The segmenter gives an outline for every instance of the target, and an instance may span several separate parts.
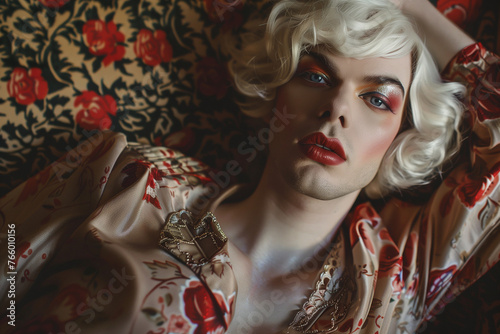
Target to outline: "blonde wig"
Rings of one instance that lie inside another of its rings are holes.
[[[411,84],[402,129],[386,153],[375,179],[364,189],[370,197],[379,197],[397,189],[403,189],[427,183],[440,169],[443,164],[458,150],[461,139],[459,128],[463,107],[457,97],[464,93],[464,87],[457,83],[443,83],[431,56],[409,19],[391,2],[384,0],[284,0],[276,3],[272,9],[265,25],[255,24],[250,32],[242,35],[241,48],[231,50],[232,57],[229,66],[236,88],[244,98],[240,102],[241,110],[249,116],[262,117],[271,112],[277,88],[290,80],[294,74],[301,55],[316,46],[321,46],[337,55],[361,59],[375,57],[401,57],[411,53],[413,63]]]

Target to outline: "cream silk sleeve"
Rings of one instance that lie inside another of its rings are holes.
[[[25,182],[0,200],[0,213],[2,228],[0,257],[2,266],[0,288],[2,293],[1,310],[8,310],[0,323],[0,333],[198,333],[226,331],[231,316],[235,294],[234,278],[227,254],[226,239],[210,215],[200,221],[182,214],[186,207],[194,211],[211,197],[204,185],[211,180],[206,175],[207,167],[198,161],[166,148],[128,144],[123,134],[97,133],[42,172]],[[9,257],[7,242],[12,242],[15,252]],[[203,253],[202,249],[210,248],[210,253]],[[161,238],[159,232],[166,227]]]

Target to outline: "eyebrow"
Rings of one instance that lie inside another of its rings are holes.
[[[405,91],[403,84],[396,78],[388,76],[382,76],[367,76],[362,79],[369,83],[380,85],[388,84],[397,86],[401,91],[404,97]],[[304,53],[300,56],[308,55],[312,57],[328,70],[328,71],[337,76],[338,70],[336,66],[324,55],[320,53],[311,51]]]
[[[397,86],[401,90],[403,97],[405,93],[404,85],[403,87],[402,83],[397,79],[392,77],[384,76],[368,76],[364,78],[364,81],[375,84],[380,85],[388,84]]]

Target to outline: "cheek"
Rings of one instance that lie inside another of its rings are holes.
[[[270,153],[274,154],[288,148],[285,147],[293,141],[293,134],[295,130],[298,113],[294,103],[290,99],[290,93],[286,85],[279,88],[276,93],[275,108],[275,114],[270,119],[269,125],[273,133],[273,139],[269,144]],[[276,112],[282,115],[288,115],[284,122],[282,118],[276,116]]]
[[[279,111],[285,111],[290,114],[296,115],[298,117],[306,117],[310,110],[314,109],[314,101],[319,100],[318,95],[313,92],[298,85],[294,79],[279,88],[276,93],[275,108]]]
[[[303,132],[303,127],[308,117],[309,110],[313,106],[307,101],[311,101],[301,91],[295,88],[289,83],[279,88],[276,94],[275,107],[275,111],[283,115],[287,115],[287,118],[284,123],[280,121],[276,122],[282,129],[277,135],[277,137],[289,141],[298,136]]]
[[[381,161],[383,157],[395,138],[398,132],[400,122],[390,119],[381,123],[376,129],[372,129],[369,135],[363,136],[364,145],[365,149],[365,156],[367,161],[375,160]]]
[[[289,83],[288,83],[278,89],[276,94],[276,98],[275,107],[279,112],[283,112],[297,114],[297,106],[298,100],[294,94],[293,90]]]
[[[283,108],[285,108],[287,104],[286,91],[286,87],[283,86],[277,89],[276,96],[275,108],[279,111],[283,110]]]

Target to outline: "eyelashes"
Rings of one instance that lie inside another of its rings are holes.
[[[331,82],[328,76],[325,74],[319,71],[311,70],[306,70],[304,71],[299,71],[301,72],[297,75],[302,78],[311,84],[318,85],[318,86],[323,85],[330,86]]]
[[[393,112],[391,105],[388,100],[384,96],[377,92],[369,92],[359,95],[360,99],[361,98],[366,102],[373,106],[374,107],[381,110],[386,110],[392,112]]]
[[[299,68],[295,76],[304,80],[309,87],[332,87],[336,82],[320,69],[313,67],[306,67],[302,69]],[[358,95],[369,107],[377,109],[377,110],[394,112],[394,107],[391,99],[381,92],[380,90],[385,91],[390,88],[383,86],[374,91],[371,91]]]

